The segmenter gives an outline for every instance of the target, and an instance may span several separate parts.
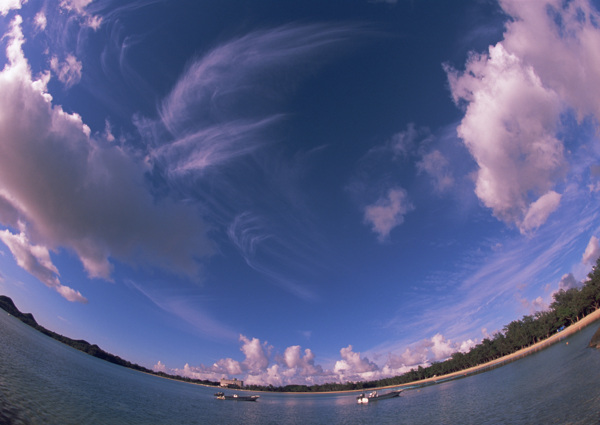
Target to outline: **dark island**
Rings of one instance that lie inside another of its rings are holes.
[[[291,392],[313,392],[354,391],[372,388],[391,387],[434,378],[440,379],[444,376],[488,363],[517,352],[549,338],[561,332],[568,326],[573,325],[600,308],[600,258],[581,287],[558,291],[554,296],[554,300],[548,310],[537,312],[533,315],[524,316],[521,320],[516,320],[505,326],[501,332],[497,332],[492,338],[486,338],[467,353],[456,352],[447,360],[435,363],[425,368],[421,366],[402,375],[373,381],[319,384],[310,386],[304,385],[289,385],[281,387],[252,385],[245,386],[244,389],[256,391]],[[118,365],[165,378],[211,386],[219,386],[218,382],[194,379],[153,371],[106,352],[96,345],[89,344],[86,340],[74,340],[46,329],[38,324],[32,314],[19,312],[11,299],[5,296],[0,296],[0,307],[33,328],[65,344],[91,355]],[[590,342],[590,346],[600,347],[600,327]]]

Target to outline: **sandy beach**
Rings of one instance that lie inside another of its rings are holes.
[[[378,389],[391,388],[403,388],[424,385],[440,381],[445,381],[475,374],[491,368],[498,367],[503,364],[511,362],[546,348],[553,344],[557,343],[582,329],[600,319],[600,309],[599,309],[561,331],[542,341],[513,353],[483,364],[445,375],[433,377],[396,386],[382,387]]]

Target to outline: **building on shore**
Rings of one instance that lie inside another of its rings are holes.
[[[220,381],[220,385],[221,387],[234,388],[242,388],[243,386],[243,381],[236,378],[232,379],[221,379]]]

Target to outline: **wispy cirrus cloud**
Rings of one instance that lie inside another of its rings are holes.
[[[234,341],[237,337],[237,333],[214,317],[201,299],[195,299],[182,289],[178,289],[156,282],[146,282],[142,284],[129,279],[126,284],[138,291],[159,308],[164,311],[183,320],[203,335],[215,340],[225,340]]]
[[[212,166],[216,166],[265,146],[269,141],[264,132],[282,119],[281,105],[294,90],[299,81],[317,67],[328,61],[329,57],[341,49],[361,31],[359,27],[344,25],[290,25],[264,30],[254,31],[218,46],[190,63],[170,92],[162,102],[159,111],[160,121],[169,135],[155,141],[159,147],[152,151],[153,156],[160,162],[164,163],[168,172],[176,174],[186,171],[201,171]]]
[[[306,264],[312,264],[314,260],[304,258],[304,253],[297,247],[285,242],[281,239],[284,235],[277,235],[269,230],[268,219],[249,212],[245,212],[236,216],[228,229],[228,235],[231,241],[238,249],[248,266],[258,272],[270,282],[298,297],[307,301],[315,301],[318,295],[307,285],[302,283],[307,275]]]

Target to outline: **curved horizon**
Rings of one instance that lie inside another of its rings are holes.
[[[521,2],[514,0],[421,3],[403,0],[313,1],[285,5],[273,0],[221,4],[148,0],[133,0],[123,4],[109,0],[0,0],[0,225],[0,290],[25,310],[35,312],[40,325],[71,338],[91,340],[109,352],[152,370],[202,380],[237,378],[249,384],[279,386],[379,380],[439,362],[458,352],[465,353],[515,319],[547,309],[561,289],[581,288],[600,255],[600,124],[599,0]]]

